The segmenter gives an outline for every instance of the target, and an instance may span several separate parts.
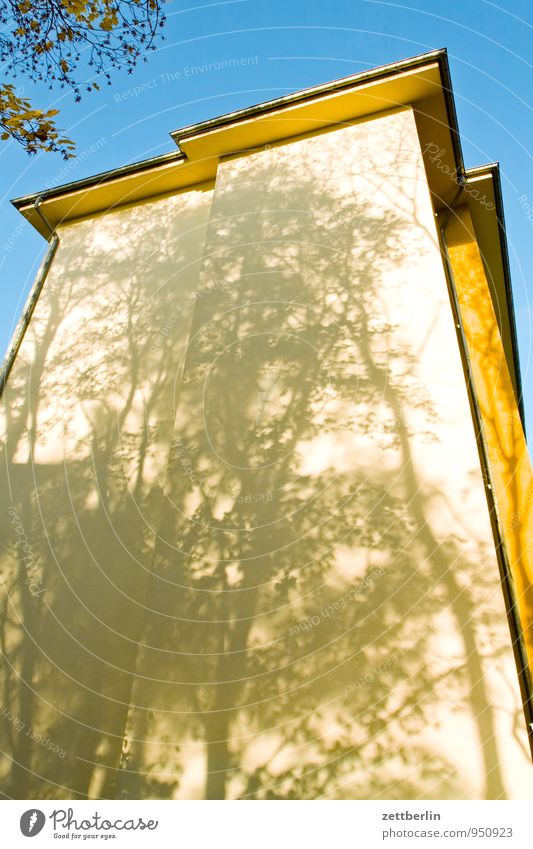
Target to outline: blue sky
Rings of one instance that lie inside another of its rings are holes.
[[[231,0],[224,2],[172,1],[166,5],[168,20],[165,41],[132,76],[115,72],[112,86],[84,97],[77,105],[71,93],[52,93],[18,79],[19,88],[38,105],[50,104],[60,108],[59,125],[76,141],[78,158],[67,163],[52,153],[29,158],[14,142],[0,143],[0,348],[6,349],[47,244],[8,203],[11,198],[175,149],[168,132],[181,126],[343,76],[442,47],[448,49],[466,167],[498,160],[501,168],[528,430],[533,431],[531,304],[533,292],[533,172],[530,149],[533,132],[532,89],[533,5],[530,0],[477,0],[442,2],[435,0],[406,0],[405,4],[378,0]],[[226,61],[221,71],[206,67]]]

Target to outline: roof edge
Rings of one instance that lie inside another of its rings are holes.
[[[464,171],[464,167],[448,60],[447,48],[441,48],[436,50],[328,82],[281,97],[197,123],[171,132],[171,137],[178,146],[178,150],[109,170],[92,176],[12,199],[11,203],[19,210],[32,204],[39,196],[44,200],[52,199],[71,192],[92,188],[112,181],[116,179],[175,162],[188,160],[186,154],[179,149],[179,140],[234,124],[244,119],[266,114],[281,107],[303,103],[321,95],[327,95],[353,86],[387,78],[405,70],[414,69],[437,62],[442,77],[442,89],[445,101],[455,160],[459,171]]]
[[[44,200],[54,198],[70,192],[101,185],[121,177],[137,173],[176,161],[185,161],[187,156],[178,150],[147,159],[125,165],[78,180],[16,198],[10,201],[14,207],[18,210],[33,203],[40,197]]]
[[[179,140],[201,133],[227,126],[251,118],[266,114],[285,106],[300,104],[320,96],[331,94],[356,85],[383,79],[402,71],[419,67],[423,65],[438,62],[441,66],[441,70],[446,69],[449,83],[449,71],[446,48],[441,48],[436,50],[337,79],[247,107],[171,131],[170,135],[179,147]]]

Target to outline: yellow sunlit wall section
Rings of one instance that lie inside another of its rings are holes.
[[[220,161],[178,400],[172,455],[165,487],[165,509],[147,602],[147,628],[140,650],[119,787],[125,797],[154,793],[180,798],[495,798],[524,795],[531,774],[523,725],[514,723],[521,704],[469,405],[416,128],[410,109]]]
[[[160,512],[161,486],[168,458],[175,414],[175,382],[186,341],[212,191],[205,186],[161,200],[127,208],[65,226],[59,229],[60,245],[13,368],[3,398],[4,452],[0,466],[1,528],[2,632],[0,779],[4,791],[15,798],[73,798],[113,796],[138,641],[141,633],[146,587]]]
[[[533,540],[531,530],[533,526],[533,475],[528,451],[486,277],[468,209],[463,205],[448,230],[449,252],[459,299],[478,400],[486,437],[497,504],[515,586],[520,618],[531,670],[533,670]]]
[[[215,182],[61,226],[59,249],[10,376],[5,395],[5,445],[1,548],[4,612],[2,702],[2,781],[13,797],[234,798],[519,798],[529,795],[531,776],[517,680],[469,404],[415,119],[409,107],[220,160]]]

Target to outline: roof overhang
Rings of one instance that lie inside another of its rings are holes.
[[[436,144],[441,152],[437,168],[425,154],[431,190],[438,206],[449,203],[456,187],[451,175],[463,167],[446,52],[439,50],[430,53],[338,80],[174,131],[170,134],[180,149],[175,152],[15,199],[13,203],[45,238],[49,237],[46,225],[35,212],[34,204],[40,197],[42,210],[53,228],[72,220],[101,212],[122,205],[149,199],[215,178],[218,159],[222,156],[251,150],[266,144],[274,143],[404,106],[414,108],[423,151]]]
[[[456,187],[451,176],[464,167],[462,158],[445,51],[435,52],[339,80],[175,131],[170,134],[190,161],[213,159],[350,123],[400,107],[412,107],[415,113],[423,151],[438,149],[441,155],[438,165],[426,158],[432,192],[440,204],[450,202]]]

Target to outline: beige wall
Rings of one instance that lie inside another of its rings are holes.
[[[147,606],[154,610],[146,648],[141,653],[128,734],[146,742],[131,745],[130,775],[122,775],[125,794],[135,792],[134,769],[169,776],[180,766],[173,793],[181,798],[203,796],[209,766],[208,794],[348,797],[521,795],[530,767],[510,734],[522,721],[497,568],[463,376],[422,165],[410,111],[221,163],[218,173],[201,277],[202,285],[218,287],[196,309],[178,408],[175,461],[166,488],[170,501]],[[152,680],[170,636],[165,614],[176,617],[173,642],[180,653],[168,655],[164,685]],[[171,748],[176,736],[182,742],[179,756]]]
[[[9,619],[6,632],[14,675],[8,680],[14,709],[69,751],[64,759],[33,742],[27,763],[50,784],[31,777],[28,794],[115,793],[125,797],[228,798],[517,798],[528,794],[531,778],[512,653],[464,379],[413,115],[407,110],[221,162],[214,193],[196,191],[65,228],[59,253],[9,384],[8,465],[15,507],[46,577],[39,599],[28,598],[24,564],[9,525]],[[17,738],[7,722],[6,748],[17,753]],[[28,772],[12,776],[15,796]],[[126,735],[120,765],[117,757],[125,721]],[[15,675],[34,682],[33,694]]]
[[[174,389],[189,324],[212,189],[204,188],[61,228],[60,246],[6,389],[6,445],[2,466],[2,561],[4,621],[3,639],[8,660],[2,684],[3,778],[9,793],[23,799],[38,796],[109,795],[116,772],[99,770],[97,763],[116,765],[120,752],[137,642],[141,635],[145,593],[160,509],[161,479],[166,467],[175,411]]]

